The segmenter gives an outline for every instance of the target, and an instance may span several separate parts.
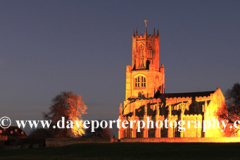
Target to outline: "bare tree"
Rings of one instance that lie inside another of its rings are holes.
[[[235,83],[232,88],[227,90],[226,93],[227,106],[229,107],[229,117],[232,121],[239,120],[240,116],[240,85],[239,83]]]
[[[229,126],[233,126],[233,122],[237,120],[239,120],[240,116],[240,85],[239,83],[235,83],[232,88],[227,90],[225,94],[226,100],[226,104],[228,105],[224,105],[223,108],[219,109],[217,113],[221,121],[222,120],[227,120],[229,121],[228,126],[227,126],[225,131],[224,132],[226,137],[236,136],[236,135],[239,130],[238,128],[233,127],[233,128]]]

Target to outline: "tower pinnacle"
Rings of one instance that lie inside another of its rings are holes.
[[[145,30],[147,28],[147,24],[148,20],[146,19],[144,20],[145,26]]]
[[[148,20],[146,19],[144,20],[145,24],[145,35],[147,35],[147,24]]]

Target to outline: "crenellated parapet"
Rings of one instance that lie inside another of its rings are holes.
[[[138,32],[136,28],[136,33],[133,29],[133,33],[132,37],[136,39],[140,39],[144,38],[147,39],[145,38],[151,39],[156,38],[154,39],[158,38],[159,40],[159,30],[157,30],[157,34],[155,36],[155,27],[152,35],[148,34],[150,35],[144,33],[144,35],[140,34],[139,36],[138,33]]]

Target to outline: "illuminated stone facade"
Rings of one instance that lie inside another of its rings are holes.
[[[122,122],[126,119],[130,124],[130,121],[134,121],[143,120],[147,125],[147,117],[155,123],[160,120],[162,121],[168,118],[167,126],[169,126],[171,121],[178,121],[182,120],[189,121],[199,121],[199,128],[194,128],[194,123],[190,123],[190,128],[185,127],[185,132],[179,132],[177,126],[174,130],[170,127],[166,128],[165,123],[162,128],[156,128],[156,127],[149,129],[146,127],[140,130],[142,131],[137,133],[137,124],[134,122],[131,128],[129,124],[127,128],[119,127],[118,139],[129,138],[157,138],[166,137],[170,138],[179,137],[191,137],[195,138],[206,137],[222,137],[224,136],[220,129],[216,127],[214,129],[213,127],[203,130],[203,120],[213,120],[213,118],[218,121],[217,111],[225,105],[225,98],[219,88],[215,91],[184,93],[165,93],[165,76],[163,64],[159,69],[159,30],[155,35],[155,28],[152,35],[147,35],[147,28],[145,25],[145,31],[144,35],[138,35],[138,31],[133,31],[132,40],[132,65],[128,65],[126,68],[126,95],[124,105],[120,104],[120,111],[119,118]]]
[[[130,97],[140,97],[138,96],[147,97],[153,97],[155,92],[156,93],[160,89],[160,93],[164,93],[165,87],[165,79],[164,68],[163,64],[160,69],[159,66],[159,33],[158,31],[156,36],[155,33],[155,29],[152,37],[151,35],[147,35],[147,31],[145,27],[145,33],[146,34],[138,36],[138,31],[132,35],[132,65],[127,66],[126,71],[126,100]],[[128,103],[127,101],[124,103]]]

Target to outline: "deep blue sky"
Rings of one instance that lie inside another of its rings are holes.
[[[152,34],[154,26],[160,33],[160,63],[164,63],[166,78],[166,92],[189,92],[214,90],[219,87],[224,92],[236,82],[240,82],[240,9],[240,1],[222,1],[218,0],[212,1],[166,1],[127,1],[53,1],[0,1],[0,71],[1,75],[0,84],[0,117],[7,116],[13,119],[42,119],[42,112],[48,111],[52,99],[62,91],[72,91],[76,94],[82,95],[85,103],[88,107],[88,113],[83,119],[117,119],[119,111],[119,104],[125,100],[125,74],[126,66],[131,64],[132,31],[137,27],[140,34],[144,33],[144,19],[148,19],[148,34]]]

